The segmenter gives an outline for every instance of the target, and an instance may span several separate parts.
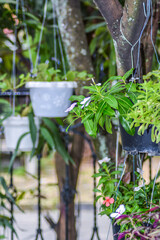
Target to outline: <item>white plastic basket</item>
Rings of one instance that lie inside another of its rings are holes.
[[[73,94],[73,88],[77,87],[77,83],[75,82],[61,81],[63,82],[28,82],[25,87],[30,89],[30,95],[34,112],[36,116],[43,117],[64,117],[68,115],[65,111],[70,105],[69,97]]]
[[[23,134],[30,131],[29,128],[29,121],[28,117],[12,116],[3,121],[4,131],[6,146],[8,150],[12,151],[16,149],[17,143],[19,139],[22,135]],[[19,149],[21,151],[31,151],[33,146],[30,134],[27,134],[22,140],[20,144]],[[37,129],[37,137],[36,146],[38,145],[39,127],[39,119],[36,117],[34,118]]]

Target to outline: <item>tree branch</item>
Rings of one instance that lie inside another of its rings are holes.
[[[123,15],[121,21],[121,29],[123,33],[129,42],[133,44],[137,41],[140,36],[140,34],[142,30],[146,19],[144,11],[146,11],[147,11],[147,0],[136,0],[132,1],[130,0],[126,0],[125,3],[125,5],[123,9]],[[144,6],[145,6],[145,10],[144,10]]]
[[[119,33],[120,33],[119,29],[120,23],[119,25],[123,12],[123,8],[121,4],[120,4],[118,0],[94,0],[95,3],[99,9],[101,13],[105,19],[107,23],[109,30],[111,34],[114,39],[118,38]]]

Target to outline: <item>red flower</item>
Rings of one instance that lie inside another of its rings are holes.
[[[105,200],[103,202],[104,205],[105,203],[106,207],[109,207],[111,203],[112,205],[114,203],[114,199],[113,198],[105,197]]]

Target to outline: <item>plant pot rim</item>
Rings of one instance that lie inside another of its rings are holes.
[[[24,125],[28,125],[29,121],[28,117],[26,116],[22,117],[18,115],[19,116],[11,116],[4,120],[3,123],[4,126],[9,125],[11,126],[16,125],[20,125],[18,126]],[[35,122],[38,124],[39,124],[39,119],[38,117],[34,117]]]
[[[76,88],[77,86],[77,82],[73,81],[63,81],[55,82],[57,81],[53,82],[47,82],[43,81],[45,82],[31,81],[33,82],[27,82],[25,86],[27,87],[25,88]]]
[[[148,153],[149,156],[160,156],[160,143],[158,143],[152,142],[151,137],[151,131],[152,127],[150,127],[146,130],[145,130],[143,135],[138,135],[138,126],[136,129],[135,135],[133,136],[128,134],[124,129],[120,123],[120,129],[122,142],[122,146],[125,151],[132,155],[136,155],[140,153]]]

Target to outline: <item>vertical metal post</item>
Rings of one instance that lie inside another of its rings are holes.
[[[66,222],[65,222],[66,238],[64,239],[68,240],[69,238],[69,230],[68,232],[69,226],[69,220],[68,222],[69,216],[69,202],[67,198],[66,197],[65,206],[65,216],[66,220],[65,218]],[[67,195],[70,189],[69,184],[69,166],[70,165],[66,164],[66,174],[65,185],[65,189]]]
[[[11,218],[10,223],[11,221],[11,226],[13,227],[14,211],[13,203],[11,200],[10,202],[10,208]],[[13,163],[10,170],[10,182],[9,189],[13,190]],[[11,232],[11,240],[14,240],[14,232],[12,227]],[[10,157],[12,157],[12,152],[10,152]],[[14,198],[13,194],[12,195]]]
[[[100,239],[97,226],[97,214],[96,199],[96,192],[94,192],[94,197],[93,201],[94,200],[93,204],[94,208],[94,223],[93,232],[91,238],[91,240],[93,240],[93,239],[96,233],[97,237],[97,239],[100,240]],[[91,146],[90,144],[90,146],[92,151],[93,165],[93,170],[95,175],[96,171],[96,157],[97,159],[96,155],[93,150]],[[94,190],[96,187],[96,178],[92,178],[94,179],[93,182]]]
[[[149,174],[150,182],[152,179],[152,159],[153,158],[149,157]]]
[[[41,238],[41,240],[44,240],[42,233],[41,224],[41,154],[39,154],[37,155],[38,161],[38,227],[36,236],[36,240],[38,240],[38,236],[42,237]]]
[[[133,181],[135,187],[135,158],[136,158],[134,154],[133,157]]]

